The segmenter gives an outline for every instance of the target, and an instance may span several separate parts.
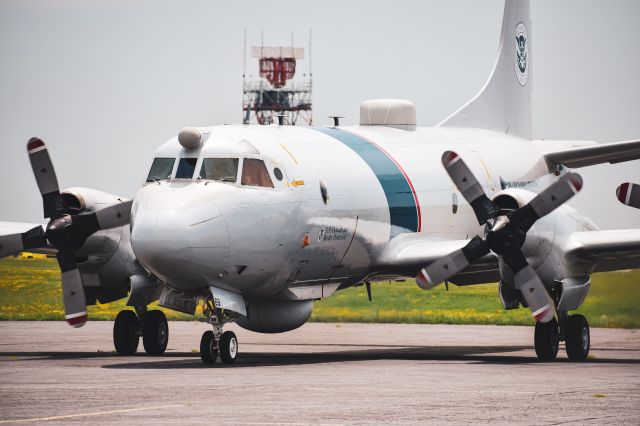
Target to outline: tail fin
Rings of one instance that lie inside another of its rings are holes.
[[[531,140],[531,89],[532,85],[531,36],[531,28],[529,0],[505,0],[505,4],[500,42],[497,61],[489,79],[479,94],[454,113],[438,124],[438,127],[467,127],[484,128],[504,132]]]

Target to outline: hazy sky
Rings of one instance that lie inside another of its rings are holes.
[[[143,182],[155,148],[186,126],[241,122],[243,43],[243,29],[247,28],[249,44],[260,44],[260,28],[264,28],[266,45],[289,45],[292,29],[297,43],[306,47],[309,27],[313,30],[314,115],[316,124],[328,124],[328,114],[346,115],[346,123],[356,123],[361,100],[384,97],[411,99],[416,104],[418,125],[432,126],[476,94],[487,78],[496,57],[503,6],[502,0],[354,1],[259,1],[58,0],[54,1],[0,0],[0,220],[39,222],[43,210],[25,150],[26,140],[37,135],[48,143],[61,187],[88,186],[131,198]],[[534,86],[533,129],[537,138],[586,139],[604,142],[640,138],[640,47],[640,1],[532,0],[533,82]],[[603,227],[640,227],[640,211],[621,206],[615,198],[615,187],[626,180],[640,182],[640,160],[622,165],[605,165],[579,170],[585,178],[585,189],[572,203]],[[308,64],[301,61],[300,68],[305,72]]]

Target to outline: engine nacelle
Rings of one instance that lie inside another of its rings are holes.
[[[79,263],[86,268],[96,268],[106,263],[119,247],[122,232],[122,228],[108,229],[110,230],[99,231],[90,236],[81,248],[76,252],[77,254]],[[123,198],[94,189],[81,187],[73,187],[61,191],[62,197],[66,206],[78,214],[93,212],[121,202]]]
[[[131,248],[129,226],[121,227],[98,231],[90,236],[80,249],[76,250],[76,259],[83,278],[86,302],[89,306],[97,302],[104,303],[126,297],[129,290],[129,277],[143,272],[137,263]],[[94,212],[126,200],[121,197],[90,188],[74,187],[60,192],[66,206],[76,214]]]
[[[265,333],[279,333],[289,331],[298,328],[307,322],[312,312],[313,306],[313,300],[300,301],[250,302],[247,305],[247,317],[239,319],[236,324],[250,331]]]
[[[101,191],[89,188],[81,187],[72,187],[61,191],[62,198],[67,205],[73,209],[79,211],[95,211],[114,204],[124,201],[125,199],[121,197]]]
[[[587,218],[579,214],[574,208],[567,204],[563,204],[553,212],[538,220],[527,234],[526,240],[522,249],[528,261],[534,268],[542,280],[547,283],[557,280],[561,280],[567,277],[580,277],[588,275],[591,271],[587,265],[575,265],[565,261],[565,254],[567,241],[571,234],[575,232],[597,230],[597,226]],[[503,210],[514,210],[525,205],[535,197],[535,193],[523,189],[511,188],[499,192],[492,200]],[[501,265],[502,280],[511,281],[511,272]]]

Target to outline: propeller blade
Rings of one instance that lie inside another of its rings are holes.
[[[95,213],[97,217],[99,228],[103,230],[117,227],[129,224],[131,216],[131,209],[133,201],[126,201],[105,208],[100,210]]]
[[[43,199],[44,215],[45,218],[51,218],[56,216],[63,212],[64,208],[63,200],[60,194],[56,174],[45,143],[41,139],[33,137],[28,141],[27,148],[34,175],[41,194]]]
[[[480,225],[485,223],[494,217],[499,213],[499,209],[485,194],[482,187],[464,161],[454,151],[446,151],[442,157],[442,162],[447,172],[458,189],[473,209]]]
[[[18,253],[30,249],[45,247],[47,246],[47,242],[45,236],[42,226],[37,226],[26,232],[22,233],[6,235],[0,236],[0,258]]]
[[[534,317],[537,321],[545,323],[554,318],[555,314],[555,310],[554,303],[547,291],[544,285],[532,267],[528,263],[524,268],[515,273],[514,278],[516,289],[520,290]]]
[[[63,295],[63,301],[65,312],[65,319],[72,327],[81,327],[87,322],[86,304],[81,273],[76,265],[75,254],[73,250],[60,250],[56,256],[61,270],[61,274]]]
[[[566,202],[582,189],[583,182],[581,176],[575,173],[568,173],[560,178],[553,184],[540,193],[526,205],[512,213],[510,216],[511,223],[526,233],[538,219],[548,214]]]
[[[616,190],[616,195],[619,201],[624,204],[633,207],[640,209],[640,185],[632,183],[627,182],[620,185]]]
[[[433,262],[421,270],[416,277],[416,282],[421,289],[429,290],[458,273],[468,266],[471,262],[489,253],[489,249],[484,240],[476,235],[466,246],[461,249],[455,251],[448,255]]]
[[[100,230],[109,229],[129,224],[130,220],[132,201],[127,201],[107,207],[96,212],[76,215],[71,216],[74,231],[78,233],[82,238],[87,238],[94,233]]]

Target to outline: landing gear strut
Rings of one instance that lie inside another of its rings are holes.
[[[211,300],[206,300],[206,307],[203,312],[205,317],[204,321],[212,325],[213,329],[205,332],[202,336],[200,344],[200,353],[203,364],[214,364],[219,355],[224,364],[233,364],[237,358],[238,352],[238,341],[236,335],[231,331],[222,331],[224,323],[229,321],[220,309],[215,308]]]
[[[133,355],[137,350],[141,336],[143,339],[143,345],[147,354],[152,355],[159,355],[165,352],[168,342],[169,332],[167,319],[165,315],[162,311],[156,310],[146,311],[146,308],[139,308],[134,312],[130,310],[122,310],[117,316],[114,323],[113,334],[114,347],[119,355]]]
[[[536,323],[534,340],[536,353],[540,361],[551,361],[555,360],[559,349],[559,342],[564,341],[568,358],[572,361],[585,361],[588,356],[590,348],[590,331],[588,323],[585,317],[579,314],[567,315],[567,311],[558,311],[558,320],[554,319],[546,323]]]

